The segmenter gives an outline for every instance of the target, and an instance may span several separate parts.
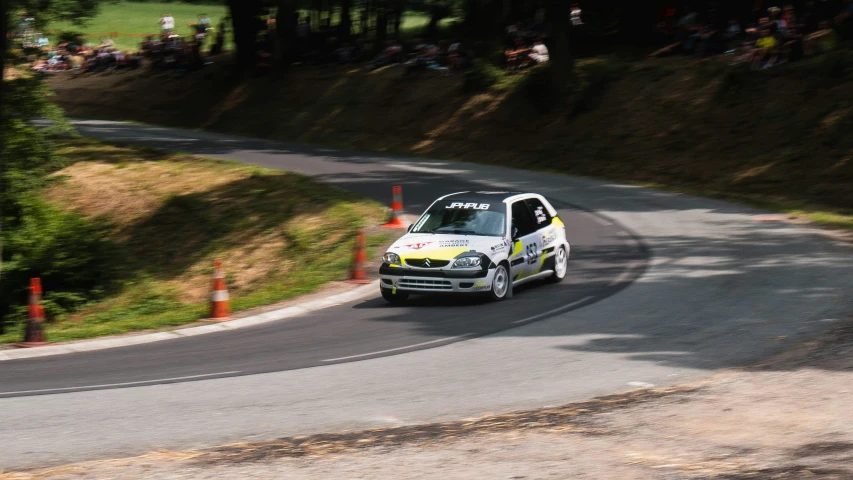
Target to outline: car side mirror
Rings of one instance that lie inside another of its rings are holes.
[[[514,241],[518,239],[518,228],[514,226],[513,226],[511,230],[511,239]]]
[[[407,233],[411,233],[412,229],[413,231],[414,224],[410,224],[407,229]]]

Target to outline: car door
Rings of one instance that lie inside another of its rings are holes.
[[[512,203],[513,252],[510,258],[511,274],[514,279],[520,279],[538,273],[541,267],[540,259],[542,246],[541,235],[538,231],[536,222],[524,200],[520,200]]]

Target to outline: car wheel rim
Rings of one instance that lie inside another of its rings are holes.
[[[560,248],[557,253],[557,258],[555,264],[555,272],[558,278],[562,278],[565,276],[567,269],[567,258],[565,250],[566,249]]]
[[[499,266],[496,271],[495,276],[493,282],[493,290],[494,294],[498,297],[502,297],[506,294],[508,286],[508,278],[505,267]]]

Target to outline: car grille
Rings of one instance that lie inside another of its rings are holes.
[[[398,285],[402,288],[407,288],[427,290],[452,290],[452,286],[451,282],[444,280],[420,279],[407,279],[405,278],[400,280]]]
[[[447,266],[451,261],[447,260],[421,259],[406,259],[405,262],[408,265],[423,268],[439,268]],[[429,260],[429,266],[425,265],[426,260]]]

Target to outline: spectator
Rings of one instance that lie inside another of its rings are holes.
[[[159,23],[161,28],[161,34],[168,35],[174,32],[175,26],[175,19],[168,13],[166,13],[161,16]]]
[[[374,70],[389,65],[402,62],[402,46],[396,41],[387,41],[387,47],[372,61],[365,67],[369,70]]]
[[[213,27],[212,21],[209,17],[208,15],[203,13],[198,16],[199,20],[199,23],[203,24],[205,27],[206,31],[210,31]]]
[[[727,28],[725,33],[725,37],[726,41],[730,43],[735,42],[741,39],[743,32],[741,27],[737,19],[730,19],[729,24]]]
[[[794,7],[791,5],[785,5],[783,9],[782,18],[786,23],[788,27],[792,27],[798,25],[797,18]]]
[[[784,42],[781,47],[783,58],[779,63],[783,63],[786,61],[798,61],[804,56],[804,37],[796,26],[789,26],[788,33]]]
[[[549,61],[549,52],[547,46],[545,46],[541,39],[537,39],[534,44],[528,56],[531,60],[537,64],[545,63]]]
[[[220,28],[216,31],[214,43],[211,48],[210,55],[216,55],[220,54],[224,50],[225,36],[225,30],[224,26],[220,23]]]
[[[829,21],[825,20],[820,22],[819,26],[819,30],[805,37],[804,42],[804,51],[805,55],[814,55],[820,53],[826,53],[832,51],[837,47],[838,41],[838,35],[830,25]]]
[[[98,48],[99,49],[110,49],[114,48],[115,42],[109,37],[104,36],[101,40],[101,43]]]
[[[583,25],[581,14],[582,16],[582,11],[578,3],[573,3],[571,6],[570,15],[571,21],[573,26],[578,26]]]
[[[754,52],[752,64],[753,68],[761,68],[763,63],[763,68],[769,68],[774,64],[777,58],[778,50],[778,44],[774,36],[772,36],[769,29],[762,29],[760,32],[761,37],[755,43],[756,48]]]
[[[778,7],[775,6],[768,9],[768,14],[770,19],[773,24],[771,24],[771,33],[784,37],[787,33],[788,26],[786,21],[781,15],[782,10]]]
[[[514,47],[506,49],[505,51],[507,70],[511,71],[516,70],[521,68],[530,52],[530,48],[526,47],[520,37],[516,37],[514,40]]]

